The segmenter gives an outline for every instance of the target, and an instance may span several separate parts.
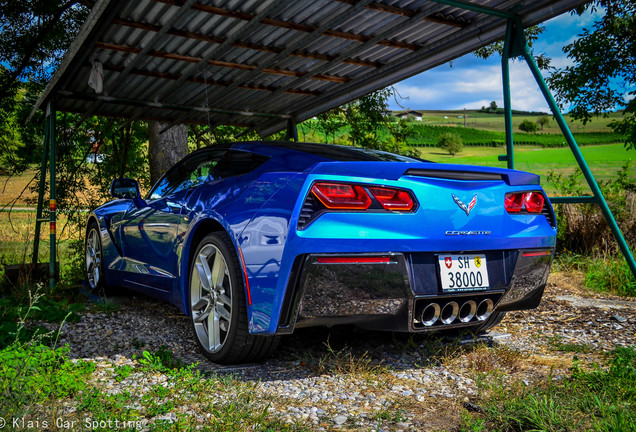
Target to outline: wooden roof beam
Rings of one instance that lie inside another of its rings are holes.
[[[189,56],[177,54],[162,52],[154,50],[148,50],[146,55],[159,58],[187,62],[198,63],[204,60],[200,57]],[[208,60],[207,64],[212,66],[250,71],[256,70],[258,67],[253,65],[215,60]],[[140,54],[142,49],[134,47],[103,42],[97,42],[96,45],[99,48],[135,54]],[[302,77],[307,73],[291,70],[274,68],[263,68],[262,73],[294,77]],[[322,74],[313,76],[312,79],[332,82],[345,83],[349,81],[349,78]]]
[[[176,74],[156,72],[139,69],[131,69],[129,73],[134,75],[151,77],[160,79],[175,80],[179,80],[182,75]],[[187,82],[197,83],[198,84],[225,87],[231,84],[230,82],[211,80],[195,77],[191,77],[186,79]],[[238,87],[241,88],[251,90],[273,92],[279,89],[273,86],[261,86],[246,84],[244,84]],[[312,96],[318,96],[322,92],[298,89],[287,89],[284,93]],[[123,66],[107,64],[103,64],[103,69],[111,71],[120,72],[124,70]],[[85,65],[90,68],[90,62]]]
[[[200,33],[180,30],[173,28],[166,33],[171,35],[191,39],[199,40],[217,44],[222,44],[226,39],[221,37],[211,36]],[[284,48],[266,46],[261,44],[250,43],[239,41],[234,41],[231,45],[235,47],[276,54],[282,52]],[[158,32],[162,26],[117,18],[113,20],[114,24],[135,28],[147,31]],[[305,51],[294,51],[290,55],[299,57],[325,61],[331,61],[337,57],[333,55],[322,54]],[[377,68],[383,65],[378,62],[374,62],[350,58],[341,60],[344,63],[360,66]]]
[[[206,12],[212,14],[246,21],[252,19],[255,15],[247,13],[229,10],[200,3],[195,3],[190,9]],[[268,18],[262,18],[260,22],[267,25],[308,33],[315,31],[319,27]],[[333,30],[326,30],[321,33],[325,36],[357,41],[360,42],[366,42],[372,39],[372,37],[352,33]],[[421,47],[416,44],[387,40],[381,40],[376,42],[377,45],[387,46],[392,48],[403,49],[414,51]],[[185,3],[184,0],[152,0],[158,2],[168,4],[179,7]],[[453,26],[458,27],[454,22]],[[350,4],[348,0],[344,2]],[[458,26],[463,28],[463,24]]]

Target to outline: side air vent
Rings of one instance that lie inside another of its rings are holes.
[[[438,178],[455,180],[474,181],[500,181],[505,180],[501,174],[491,173],[466,172],[462,171],[443,170],[423,169],[408,169],[404,175]]]
[[[311,221],[317,217],[317,214],[323,207],[317,199],[310,193],[307,197],[301,209],[298,222],[298,229],[301,230],[305,228]]]
[[[544,204],[540,214],[544,215],[546,218],[548,222],[553,229],[556,229],[556,224],[554,212],[551,209],[547,199],[544,202]]]

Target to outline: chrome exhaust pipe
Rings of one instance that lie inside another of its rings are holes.
[[[474,301],[470,300],[465,303],[460,307],[458,315],[459,320],[463,323],[467,323],[471,321],[475,315],[477,310],[477,306]]]
[[[486,299],[479,303],[476,313],[476,317],[478,321],[484,321],[492,314],[494,305],[492,300]]]
[[[431,303],[426,306],[422,312],[420,319],[423,325],[429,327],[435,324],[439,318],[441,309],[438,303]]]
[[[442,323],[447,325],[453,323],[457,317],[459,310],[459,305],[453,301],[446,304],[441,310],[440,319]]]

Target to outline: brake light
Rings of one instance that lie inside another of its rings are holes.
[[[505,194],[505,209],[510,213],[518,213],[525,209],[529,213],[540,213],[543,209],[545,198],[541,192],[531,192],[513,192]]]
[[[537,192],[529,192],[525,194],[525,207],[529,213],[539,213],[542,211],[544,203],[544,198],[542,194]]]
[[[365,210],[371,205],[371,199],[363,187],[355,185],[331,183],[315,183],[311,190],[314,195],[321,201],[323,205],[329,209]]]
[[[382,206],[384,208],[388,210],[399,211],[410,211],[414,206],[413,200],[408,192],[402,190],[389,188],[377,187],[370,187],[369,189],[375,198]]]
[[[391,263],[391,258],[387,256],[320,256],[316,258],[318,264],[370,264]]]
[[[513,213],[514,212],[519,212],[522,210],[524,202],[524,193],[512,192],[514,193],[507,193],[505,196],[505,209],[509,212]]]

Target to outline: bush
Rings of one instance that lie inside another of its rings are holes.
[[[521,131],[529,133],[533,133],[537,131],[537,124],[529,120],[525,120],[520,123],[518,127]]]
[[[438,146],[446,151],[453,156],[462,150],[463,146],[461,137],[459,135],[452,133],[445,133],[439,137]]]
[[[567,251],[583,255],[593,255],[599,257],[616,255],[618,250],[612,233],[598,205],[594,204],[561,204],[554,207],[557,218],[558,238],[557,247],[559,252]],[[631,171],[629,161],[618,171],[616,180],[598,183],[617,222],[628,244],[632,246],[636,245],[636,188],[636,184],[631,179]],[[586,193],[587,188],[582,186],[582,172],[577,168],[573,174],[566,176],[552,172],[548,173],[547,181],[553,185],[560,195],[567,196],[580,196]]]

